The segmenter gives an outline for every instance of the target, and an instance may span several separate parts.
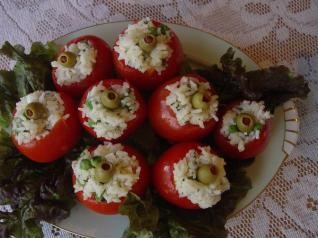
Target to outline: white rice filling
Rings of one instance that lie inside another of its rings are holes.
[[[23,144],[28,143],[34,140],[39,140],[49,134],[51,130],[54,126],[60,119],[64,117],[65,119],[69,116],[68,114],[64,116],[64,103],[60,96],[57,92],[49,91],[36,91],[21,98],[20,101],[16,103],[16,112],[13,119],[12,126],[12,130],[19,145]],[[24,115],[27,105],[33,102],[38,102],[43,104],[47,109],[48,113],[48,117],[45,119],[29,119]]]
[[[105,138],[109,140],[119,138],[127,127],[127,122],[132,120],[136,117],[135,113],[139,107],[139,104],[136,100],[135,95],[133,90],[128,83],[124,82],[123,85],[112,85],[111,88],[113,90],[118,94],[121,99],[121,105],[119,108],[112,110],[108,109],[102,105],[101,100],[101,95],[106,89],[101,81],[99,84],[93,87],[90,91],[87,96],[86,101],[81,109],[83,118],[86,117],[89,119],[85,122],[85,125],[91,127],[99,138]]]
[[[129,66],[138,70],[143,73],[150,69],[155,69],[159,74],[167,67],[166,62],[170,57],[172,53],[172,49],[169,47],[168,43],[170,39],[170,30],[162,32],[160,27],[155,27],[151,20],[148,17],[134,24],[130,24],[123,34],[120,35],[118,40],[114,49],[119,55],[118,60],[124,60],[125,64]],[[148,29],[156,29],[156,46],[152,49],[150,53],[146,53],[139,45],[139,41],[144,38],[148,34],[152,32]]]
[[[243,113],[248,113],[252,115],[256,121],[254,122],[263,125],[265,124],[266,120],[272,117],[269,111],[266,112],[264,102],[260,102],[244,100],[240,104],[229,111],[223,116],[223,122],[221,130],[221,133],[229,139],[231,145],[236,145],[239,151],[241,152],[245,150],[245,145],[251,141],[259,139],[260,132],[262,127],[257,129],[256,128],[249,133],[239,132],[241,131],[231,132],[229,127],[233,125],[235,126],[236,124],[235,120],[238,114]]]
[[[77,55],[76,59],[76,63],[73,67],[69,68],[62,65],[57,61],[51,62],[51,66],[56,68],[55,75],[57,79],[57,83],[62,86],[65,85],[65,86],[73,84],[81,81],[91,74],[93,67],[96,62],[97,51],[92,45],[89,41],[81,41],[77,43],[73,43],[68,46],[65,46],[65,51],[69,51]]]
[[[90,198],[94,195],[108,203],[113,202],[120,202],[120,199],[126,197],[128,193],[132,188],[134,184],[138,181],[141,169],[135,156],[129,156],[127,152],[123,150],[123,146],[120,144],[105,143],[104,145],[99,145],[91,154],[87,149],[83,151],[78,159],[72,162],[72,166],[76,180],[74,187],[75,192],[82,191],[84,199]],[[91,159],[95,156],[100,156],[103,162],[107,162],[112,165],[113,171],[113,177],[106,183],[97,182],[94,176],[94,167],[89,168],[87,171],[80,168],[81,161],[85,159]]]
[[[200,151],[194,150],[189,150],[185,157],[181,160],[174,164],[174,170],[173,172],[175,185],[180,197],[185,197],[190,200],[193,204],[197,204],[201,208],[207,208],[211,207],[221,200],[221,194],[225,191],[230,189],[230,183],[226,177],[226,173],[224,169],[225,163],[223,159],[211,153],[209,145],[204,147],[199,147]],[[209,184],[204,184],[197,180],[197,172],[198,168],[203,165],[211,165],[215,166],[218,172],[218,176],[216,180]]]
[[[179,124],[183,126],[189,123],[190,124],[197,125],[204,129],[204,122],[211,120],[212,118],[218,122],[218,119],[216,114],[218,109],[218,95],[213,95],[210,101],[209,106],[207,110],[197,109],[193,107],[191,102],[192,96],[200,90],[212,90],[208,82],[203,83],[198,81],[197,79],[193,77],[183,76],[180,80],[172,84],[166,86],[166,88],[170,93],[166,98],[166,103],[173,111]]]

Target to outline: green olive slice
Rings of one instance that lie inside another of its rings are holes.
[[[101,183],[106,183],[110,181],[113,175],[113,169],[111,164],[107,162],[102,162],[96,166],[94,170],[94,174],[95,180]]]
[[[46,119],[48,115],[48,111],[47,109],[42,103],[38,102],[32,102],[28,104],[27,105],[24,111],[24,115],[29,119],[35,119],[33,120],[40,119]]]
[[[211,98],[211,93],[208,91],[203,91],[205,92],[199,91],[192,96],[191,101],[192,106],[196,109],[200,109],[205,110],[209,108],[209,106],[212,96]]]
[[[197,179],[202,183],[207,185],[213,182],[217,179],[218,175],[218,170],[216,166],[212,165],[201,165],[197,171]]]
[[[62,52],[59,56],[57,60],[59,63],[60,64],[65,67],[69,68],[73,67],[76,63],[76,58],[77,58],[76,54],[73,54],[75,53],[68,51],[64,51],[66,52]]]
[[[114,91],[110,89],[106,89],[101,96],[101,102],[103,105],[105,107],[109,109],[117,109],[119,106],[120,108],[121,100],[118,94]]]
[[[255,122],[254,116],[248,113],[240,113],[236,118],[236,124],[239,131],[248,133],[249,132],[253,130]]]
[[[156,45],[157,41],[155,36],[151,34],[148,34],[143,37],[143,38],[139,40],[139,45],[142,50],[149,53],[150,52],[151,52]]]

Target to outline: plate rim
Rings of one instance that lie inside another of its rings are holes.
[[[237,217],[240,213],[248,207],[256,200],[260,197],[260,196],[272,183],[282,166],[296,146],[299,136],[300,128],[300,120],[297,108],[294,99],[290,99],[282,105],[284,118],[284,137],[283,144],[281,149],[285,155],[277,169],[274,174],[270,180],[262,190],[249,202],[241,208],[228,216],[226,219]],[[258,63],[247,53],[241,48],[229,41],[208,31],[191,26],[181,23],[173,23],[169,22],[161,21],[162,23],[184,27],[192,29],[209,35],[227,43],[232,47],[238,49],[250,59],[261,69],[264,68]],[[117,21],[111,22],[107,22],[95,24],[78,29],[67,33],[52,40],[50,40],[54,42],[59,40],[71,34],[75,33],[79,31],[98,26],[119,23],[126,23],[128,24],[133,21],[128,19],[126,20]],[[71,234],[79,236],[83,238],[95,238],[97,237],[80,234],[74,231],[69,230],[60,226],[53,222],[46,222],[54,227]],[[291,122],[297,128],[294,130],[286,129],[286,122]],[[288,118],[286,114],[290,111],[294,111],[295,114],[293,118]],[[202,65],[207,66],[207,65],[198,59],[188,58]],[[294,134],[293,138],[288,138],[288,132]],[[287,150],[285,144],[285,143],[290,144]]]

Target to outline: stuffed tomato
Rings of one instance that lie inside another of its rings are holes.
[[[113,144],[106,142],[105,144],[97,146],[96,148],[87,149],[83,151],[78,159],[72,162],[73,174],[73,184],[77,199],[86,207],[98,213],[111,215],[118,213],[119,206],[122,204],[129,191],[132,192],[142,197],[150,181],[150,170],[145,160],[141,154],[134,149],[128,146],[120,144]]]
[[[183,76],[177,77],[165,83],[155,90],[150,100],[149,107],[149,118],[152,126],[159,135],[168,140],[173,142],[184,141],[199,139],[208,135],[212,131],[216,124],[217,119],[218,102],[218,98],[212,86],[203,78],[197,75],[191,74]]]
[[[52,61],[52,79],[58,91],[62,91],[76,97],[81,97],[85,90],[93,84],[101,80],[112,76],[113,66],[112,55],[111,50],[106,42],[100,38],[92,35],[85,35],[72,40],[66,44],[59,54],[56,61]]]
[[[183,51],[179,40],[175,33],[164,24],[145,18],[128,26],[128,27],[118,38],[113,49],[113,57],[116,70],[120,77],[126,79],[140,89],[145,90],[149,90],[153,89],[168,79],[176,75],[180,69],[183,58]]]
[[[272,116],[269,111],[265,111],[265,106],[263,102],[250,101],[246,100],[236,101],[230,104],[226,107],[214,133],[214,140],[219,149],[228,157],[239,159],[247,159],[255,156],[262,152],[265,148],[269,138],[271,127],[271,120]]]
[[[12,123],[12,138],[14,143],[20,152],[33,161],[45,163],[53,161],[59,158],[72,149],[76,144],[80,136],[81,129],[77,114],[77,110],[71,98],[65,94],[51,91],[36,91],[20,99],[20,101],[16,104],[16,108]]]
[[[115,79],[107,79],[96,84],[89,88],[82,98],[79,108],[79,112],[80,120],[84,128],[92,135],[102,141],[120,141],[125,139],[133,133],[143,122],[146,116],[146,109],[144,101],[138,91],[126,81]]]
[[[196,142],[182,142],[184,143],[175,144],[160,156],[159,160],[155,164],[153,170],[153,183],[155,188],[162,197],[169,202],[177,206],[188,209],[203,209],[211,207],[221,200],[221,194],[230,188],[230,184],[226,177],[226,173],[224,169],[224,160],[216,155],[213,150],[209,147]]]

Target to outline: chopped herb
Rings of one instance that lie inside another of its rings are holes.
[[[149,33],[155,36],[159,35],[158,34],[157,28],[155,27],[148,27],[148,29]]]
[[[105,190],[102,192],[103,193],[98,196],[96,193],[95,198],[98,203],[99,202],[103,201],[103,196],[105,192]]]
[[[229,132],[232,133],[238,132],[239,130],[237,126],[238,125],[230,125],[229,128]]]
[[[90,159],[83,159],[82,161],[81,159],[80,165],[80,169],[85,170],[89,170],[87,169],[93,168],[93,166]]]
[[[255,123],[253,130],[256,130],[254,131],[259,130],[263,127],[262,126],[261,124],[257,122],[258,123]]]
[[[93,108],[92,102],[89,100],[87,100],[85,104],[89,109],[90,110],[94,109]]]
[[[161,34],[165,35],[166,33],[169,29],[169,27],[161,23],[160,26],[160,30]]]
[[[87,124],[91,127],[92,127],[98,123],[92,120],[90,118],[87,122]]]

